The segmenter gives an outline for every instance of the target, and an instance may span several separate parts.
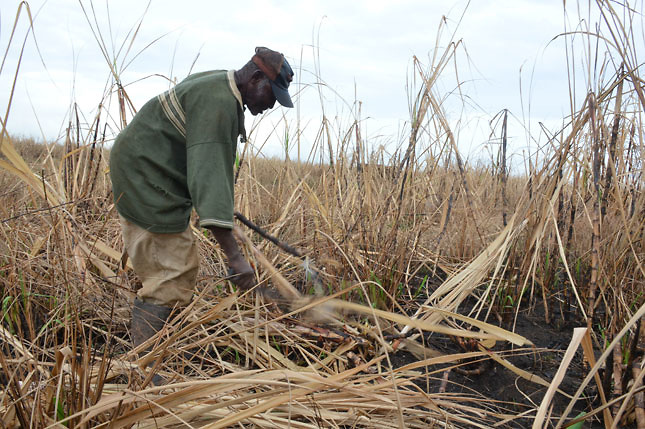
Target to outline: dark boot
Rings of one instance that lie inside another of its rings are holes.
[[[138,298],[135,298],[132,314],[131,325],[131,335],[134,347],[136,347],[143,343],[162,329],[170,316],[172,308],[166,307],[144,302]],[[152,383],[157,386],[166,384],[166,379],[156,374],[152,377]],[[141,352],[140,357],[146,354],[152,350],[152,346],[148,346],[145,350]]]

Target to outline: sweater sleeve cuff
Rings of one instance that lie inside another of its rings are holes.
[[[232,221],[226,221],[217,219],[209,218],[205,219],[200,219],[200,227],[204,227],[203,228],[212,226],[229,229],[232,229],[234,225]]]

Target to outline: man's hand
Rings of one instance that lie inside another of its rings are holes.
[[[239,251],[239,249],[231,230],[212,226],[208,228],[213,234],[227,257],[229,266],[234,275],[231,279],[237,286],[245,290],[251,289],[255,284],[255,272]]]
[[[232,277],[231,280],[239,287],[244,290],[248,290],[255,286],[255,272],[248,262],[244,259],[239,252],[237,255],[230,259],[228,263],[232,273]]]

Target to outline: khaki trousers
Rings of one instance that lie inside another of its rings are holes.
[[[150,232],[136,225],[119,215],[125,247],[135,272],[141,281],[143,286],[137,293],[138,297],[147,303],[170,307],[177,305],[184,306],[191,302],[196,281],[199,263],[197,248],[190,226],[182,233],[159,234]]]

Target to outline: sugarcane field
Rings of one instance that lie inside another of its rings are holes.
[[[0,4],[0,234],[0,428],[645,428],[645,77],[644,1],[542,2],[537,0],[421,2],[240,2],[236,5],[202,2],[24,1]],[[497,79],[521,103],[490,108],[501,95],[485,88]],[[536,52],[516,59],[531,34],[538,38]],[[501,18],[515,12],[536,27]],[[488,31],[501,33],[504,42],[487,42]],[[556,13],[538,12],[550,2]]]

